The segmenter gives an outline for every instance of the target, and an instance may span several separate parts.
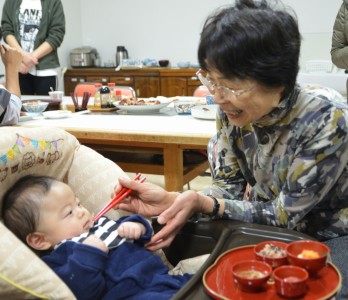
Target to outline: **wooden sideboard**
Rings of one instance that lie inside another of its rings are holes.
[[[65,95],[69,95],[73,92],[75,87],[78,83],[89,82],[99,82],[106,85],[109,82],[114,82],[118,85],[130,86],[134,88],[138,97],[149,97],[164,96],[168,97],[179,96],[192,96],[196,88],[201,84],[196,75],[197,69],[193,69],[161,68],[153,67],[127,70],[116,71],[114,68],[71,68],[66,71],[64,75],[64,87]]]

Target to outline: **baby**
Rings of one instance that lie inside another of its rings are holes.
[[[40,255],[43,261],[47,263],[69,287],[78,299],[165,299],[169,299],[190,279],[191,275],[168,275],[168,268],[158,256],[146,250],[143,246],[151,238],[152,230],[147,220],[139,215],[134,215],[120,219],[116,222],[103,216],[97,222],[93,222],[92,214],[83,206],[70,187],[64,183],[50,177],[28,175],[16,182],[4,195],[2,212],[5,225],[20,239]]]

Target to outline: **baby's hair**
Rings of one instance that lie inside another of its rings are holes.
[[[26,244],[26,237],[31,233],[36,231],[40,216],[40,210],[39,208],[42,200],[50,190],[53,183],[58,181],[56,179],[47,176],[31,175],[27,175],[18,180],[3,196],[2,205],[2,217],[5,225],[22,241]]]

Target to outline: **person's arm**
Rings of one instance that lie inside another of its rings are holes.
[[[1,57],[5,67],[6,85],[7,90],[3,87],[0,87],[0,125],[14,125],[18,123],[21,108],[22,104],[20,98],[21,94],[19,85],[18,72],[18,68],[21,62],[22,57],[19,51],[9,47],[0,44],[0,51]]]
[[[39,47],[32,52],[32,55],[38,60],[53,51],[53,49],[51,45],[47,42],[43,42]]]
[[[348,42],[346,38],[348,34],[345,30],[347,27],[348,21],[346,18],[348,14],[347,8],[345,3],[342,4],[337,14],[333,28],[332,42],[331,53],[332,62],[339,68],[348,69]]]
[[[22,56],[22,61],[23,63],[19,70],[23,74],[24,74],[28,73],[31,68],[35,65],[38,64],[38,59],[32,54],[23,50],[20,45],[16,39],[14,35],[10,34],[8,35],[7,35],[5,40],[8,45],[13,48],[16,49],[21,52]]]
[[[22,60],[22,56],[20,52],[17,50],[10,47],[4,46],[6,45],[1,45],[0,51],[2,60],[4,64],[5,68],[6,83],[6,87],[9,92],[19,97],[21,96],[20,85],[19,87],[18,69],[20,65]]]
[[[107,254],[94,247],[72,242],[66,242],[61,245],[49,255],[41,257],[42,259],[67,285],[78,299],[91,300],[102,299],[106,289],[105,271],[107,267],[108,258]]]

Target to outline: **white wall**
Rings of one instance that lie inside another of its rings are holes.
[[[169,59],[174,67],[178,61],[187,60],[197,64],[196,54],[199,36],[204,21],[210,12],[219,6],[231,3],[229,0],[123,0],[62,0],[66,18],[66,35],[63,43],[59,50],[59,54],[62,66],[69,66],[69,50],[84,45],[89,45],[97,48],[103,62],[115,61],[116,45],[125,45],[131,58],[143,59],[147,58],[162,59]],[[293,7],[298,16],[300,29],[303,37],[301,53],[301,64],[303,67],[305,61],[311,59],[330,59],[330,55],[332,28],[337,12],[343,0],[282,0],[285,4]],[[5,0],[0,0],[1,8]]]

